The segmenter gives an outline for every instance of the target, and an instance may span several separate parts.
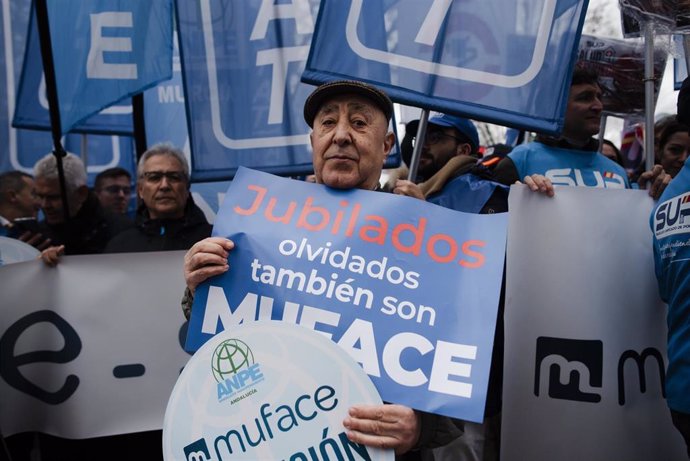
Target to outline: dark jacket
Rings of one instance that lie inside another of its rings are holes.
[[[113,238],[107,245],[104,252],[109,253],[162,251],[183,250],[189,249],[196,242],[210,236],[212,227],[207,221],[203,213],[190,196],[186,204],[184,216],[178,219],[151,219],[144,203],[138,208],[134,227],[123,232]]]
[[[101,207],[97,197],[90,191],[86,200],[77,213],[66,223],[51,225],[45,222],[41,222],[41,233],[50,238],[53,245],[65,245],[65,254],[70,255],[95,254],[102,253],[106,245],[115,235],[127,229],[132,227],[133,223],[126,217],[109,213]]]

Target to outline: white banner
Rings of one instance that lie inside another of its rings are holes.
[[[180,332],[185,322],[179,305],[184,285],[182,270],[184,252],[170,252],[63,257],[58,267],[48,268],[39,260],[0,267],[0,394],[0,427],[5,436],[32,430],[69,438],[80,438],[161,429],[166,404],[179,373],[190,356],[181,347]]]
[[[659,299],[653,270],[652,239],[649,223],[652,201],[644,191],[591,189],[578,187],[557,188],[554,199],[533,193],[523,186],[512,186],[509,203],[510,213],[507,254],[507,285],[505,315],[505,354],[501,460],[618,460],[685,459],[683,440],[673,427],[662,392],[666,359],[666,307]]]
[[[502,460],[613,460],[684,459],[684,444],[672,425],[661,389],[658,358],[665,362],[666,308],[658,299],[651,258],[651,235],[648,222],[652,202],[643,191],[558,188],[553,200],[513,186],[508,241],[505,361]],[[182,289],[182,252],[65,257],[57,268],[47,268],[39,261],[0,266],[0,426],[5,436],[32,429],[66,437],[89,437],[162,428],[165,403],[188,356],[181,348],[179,335],[184,322],[179,305]],[[639,363],[644,363],[644,393],[640,389]]]

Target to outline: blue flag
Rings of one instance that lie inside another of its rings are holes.
[[[126,97],[138,93],[172,76],[172,0],[103,0],[86,2],[82,0],[48,0],[47,4],[62,131],[66,133],[79,122]]]
[[[17,128],[50,131],[51,125],[40,46],[35,11],[33,7],[29,25],[23,64],[17,99],[12,125]],[[76,133],[108,134],[129,135],[133,134],[131,101],[127,100],[120,104],[112,106],[74,126],[70,131]]]
[[[189,153],[189,140],[185,107],[185,98],[182,81],[181,66],[178,43],[177,34],[174,34],[173,67],[172,79],[160,83],[155,87],[148,90],[144,93],[144,103],[145,123],[147,144],[151,146],[157,143],[165,142],[170,143],[184,150],[185,153]]]
[[[321,185],[277,177],[243,168],[239,170],[230,186],[214,226],[213,235],[230,238],[236,244],[229,257],[230,270],[201,284],[196,290],[186,347],[194,351],[219,331],[228,330],[238,323],[269,319],[294,323],[319,331],[336,342],[364,367],[385,401],[404,404],[416,409],[482,422],[490,365],[505,251],[507,213],[480,215],[458,212],[408,197],[372,191],[331,189]]]
[[[15,111],[15,107],[25,104],[21,95],[15,100],[23,59],[28,51],[30,38],[28,36],[32,0],[1,0],[9,8],[0,8],[0,95],[0,140],[5,141],[0,143],[0,172],[16,170],[32,173],[35,162],[51,150],[52,140],[49,132],[41,132],[12,128],[10,118]],[[133,172],[134,162],[132,139],[128,137],[90,135],[86,138],[82,135],[70,134],[65,137],[64,146],[67,150],[81,155],[88,160],[87,167],[90,184],[96,174],[111,166],[121,166]],[[34,101],[30,103],[38,107],[38,89],[40,78],[40,71],[32,94]],[[49,124],[47,111],[41,107],[46,128]],[[36,58],[40,63],[40,54]],[[89,120],[96,120],[100,115]]]
[[[384,87],[396,102],[465,116],[494,123],[555,134],[561,130],[571,72],[588,0],[533,0],[522,2],[511,0],[391,0],[366,3],[362,0],[324,0],[321,7],[303,80],[314,84],[342,78],[356,78]]]
[[[286,2],[274,5],[271,1],[254,2],[227,0],[202,0],[193,2],[176,0],[187,109],[190,126],[192,177],[195,181],[226,179],[232,177],[240,165],[278,174],[303,174],[312,172],[311,152],[308,135],[310,131],[302,116],[303,104],[314,87],[300,82],[310,45],[319,4],[318,0]],[[401,157],[395,152],[389,156],[389,165],[397,165]]]

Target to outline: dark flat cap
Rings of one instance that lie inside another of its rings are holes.
[[[393,104],[389,97],[381,90],[369,84],[352,80],[340,80],[323,84],[317,87],[305,101],[304,110],[304,118],[308,125],[313,128],[313,122],[317,114],[324,102],[334,97],[345,94],[355,94],[363,97],[369,100],[377,106],[383,113],[389,122],[393,113]]]

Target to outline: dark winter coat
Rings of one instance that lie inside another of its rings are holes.
[[[183,250],[189,249],[193,244],[211,235],[212,226],[207,221],[201,209],[195,204],[190,196],[186,204],[184,217],[177,219],[154,219],[150,218],[148,211],[143,204],[138,209],[134,227],[119,234],[108,243],[105,250],[106,253],[140,252]]]
[[[119,233],[132,227],[133,223],[127,217],[110,213],[102,208],[96,196],[90,192],[87,198],[75,216],[65,223],[51,225],[45,222],[41,222],[41,233],[50,238],[52,245],[65,245],[65,254],[70,255],[96,254],[102,253],[108,242]]]

